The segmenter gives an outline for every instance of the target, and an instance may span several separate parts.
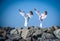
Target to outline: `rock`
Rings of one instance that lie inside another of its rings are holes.
[[[11,40],[17,39],[15,40],[17,40],[21,38],[22,37],[18,34],[14,35],[7,35],[7,37]]]
[[[42,35],[42,39],[53,39],[56,38],[52,35],[54,34],[47,33],[43,33]]]
[[[21,29],[17,28],[19,29],[14,29],[10,31],[10,34],[21,34],[22,30],[23,29]]]
[[[37,27],[35,27],[34,30],[36,31],[37,30],[41,30],[41,28]]]
[[[54,33],[56,37],[60,39],[60,29],[56,30],[55,29]]]
[[[31,37],[34,32],[34,29],[32,28],[28,29],[22,29],[22,34],[21,35],[24,39],[30,37]]]
[[[28,41],[31,41],[31,37],[29,37],[25,39]]]
[[[53,26],[51,27],[55,30],[60,29],[60,27],[58,26]]]
[[[31,37],[35,31],[34,31],[33,27],[32,29],[29,29],[29,31],[26,37]]]
[[[6,30],[6,33],[9,34],[10,34],[10,31],[16,28],[9,27],[5,27],[2,29]]]
[[[34,36],[41,37],[41,35],[43,32],[41,28],[36,27],[35,29],[34,27],[34,31],[33,36],[36,35]]]
[[[4,39],[0,39],[0,41],[6,41]]]
[[[42,30],[45,32],[47,32],[48,28],[43,28]]]
[[[22,31],[22,28],[19,28],[17,29],[19,34],[21,35]]]
[[[14,41],[19,41],[19,39],[13,39],[15,40],[11,40]]]
[[[53,33],[54,30],[52,28],[48,28],[47,33]]]
[[[7,36],[10,40],[14,40],[15,41],[16,38],[16,41],[21,38],[22,29],[18,28],[19,29],[15,29],[11,30],[10,35],[8,33]],[[12,38],[11,39],[11,37],[12,37]]]
[[[41,38],[38,38],[38,41],[54,41],[52,39],[55,39],[55,36],[53,34],[47,33],[43,33]],[[47,38],[48,40],[46,40]],[[49,40],[50,38],[51,40]]]
[[[17,29],[14,29],[10,31],[10,34],[17,34],[18,33]]]
[[[8,40],[4,40],[7,41],[13,41],[9,39],[6,39]]]
[[[33,32],[33,37],[34,35],[37,36],[39,35],[39,37],[42,33],[42,31],[40,30],[36,30],[34,34]]]
[[[22,29],[22,33],[21,36],[24,40],[25,39],[29,31],[28,29]]]
[[[46,39],[43,41],[60,41],[60,39]]]
[[[49,28],[50,27],[46,28],[40,28],[37,26],[30,26],[27,28],[17,28],[5,27],[1,27],[0,30],[0,41],[60,41],[60,27],[58,26],[53,26]]]
[[[54,26],[54,29],[57,30],[59,28],[56,26]]]
[[[28,40],[22,39],[19,41],[26,41]]]
[[[34,29],[34,26],[29,26],[28,29]]]
[[[34,35],[34,36],[31,37],[31,41],[37,41],[38,39],[38,37]]]
[[[6,38],[4,37],[0,37],[0,41],[5,41]]]
[[[6,31],[2,29],[0,29],[0,36],[5,37],[6,35]]]

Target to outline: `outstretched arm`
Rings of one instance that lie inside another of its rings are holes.
[[[18,9],[21,15],[24,17],[26,16],[25,12],[19,9]]]
[[[35,13],[39,16],[40,14],[40,12],[36,10],[38,9],[34,8]]]

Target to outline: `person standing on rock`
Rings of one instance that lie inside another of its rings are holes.
[[[20,14],[24,17],[25,21],[24,26],[27,27],[28,26],[28,22],[31,17],[33,16],[33,12],[31,11],[27,14],[23,11],[19,9]]]
[[[36,10],[38,9],[34,8],[35,13],[39,16],[40,24],[41,29],[42,27],[42,22],[45,18],[46,20],[47,15],[47,11],[43,11],[45,12],[42,14],[38,11]]]

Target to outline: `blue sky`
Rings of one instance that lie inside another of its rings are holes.
[[[32,10],[34,15],[33,16],[30,20],[28,24],[28,26],[39,26],[39,22],[40,23],[38,18],[38,14],[37,16],[33,9],[36,8],[37,9],[42,13],[46,10],[48,13],[47,17],[43,22],[43,27],[49,27],[55,25],[60,26],[60,0],[1,0],[0,3],[0,26],[5,26],[18,27],[23,27],[24,25],[24,19],[19,13],[18,9],[24,10],[27,14],[30,10]]]

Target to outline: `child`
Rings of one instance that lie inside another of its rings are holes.
[[[36,11],[38,10],[34,8],[36,14],[38,14],[40,22],[40,26],[42,29],[42,22],[47,16],[47,11],[44,11],[43,15],[42,13],[41,15],[39,11]]]
[[[33,16],[33,12],[31,11],[27,14],[25,14],[25,12],[19,9],[20,14],[24,17],[25,21],[24,26],[27,27],[29,19]]]

